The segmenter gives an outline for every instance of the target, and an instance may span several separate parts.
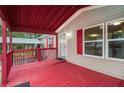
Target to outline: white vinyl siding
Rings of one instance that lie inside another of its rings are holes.
[[[119,78],[124,79],[124,63],[123,61],[115,60],[104,59],[92,57],[85,56],[79,55],[77,55],[76,50],[77,48],[76,43],[77,45],[76,33],[77,29],[86,28],[86,27],[94,25],[103,23],[117,19],[122,18],[124,17],[124,6],[107,6],[99,8],[98,8],[86,11],[83,12],[79,15],[66,26],[59,32],[59,34],[68,31],[72,31],[72,35],[71,39],[68,39],[67,44],[67,61],[87,68],[93,70],[109,75]],[[105,47],[104,51],[106,52],[106,47]],[[105,43],[106,41],[106,39],[105,38]],[[105,46],[106,46],[106,43],[105,44],[104,42]],[[106,28],[105,29],[106,31]],[[105,33],[106,35],[106,32]]]

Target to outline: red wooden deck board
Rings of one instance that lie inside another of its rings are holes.
[[[59,62],[60,61],[55,60],[51,60],[40,63],[32,63],[19,66],[16,66],[11,69],[8,79],[8,86],[12,86],[25,82],[29,81],[32,87],[33,86],[44,86],[51,87],[49,86],[61,87],[77,86],[79,87],[84,86],[92,87],[90,86],[97,87],[106,86],[110,87],[115,86],[124,86],[124,81],[120,79],[115,78],[104,74],[102,74],[98,72],[87,69],[83,67],[78,66],[67,62],[65,62],[57,64],[55,64]]]

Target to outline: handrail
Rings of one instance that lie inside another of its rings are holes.
[[[12,50],[16,52],[21,51],[27,51],[40,49],[41,50],[46,50],[55,49],[57,48],[33,48],[29,49],[18,49]]]

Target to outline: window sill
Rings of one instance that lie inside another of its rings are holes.
[[[114,58],[107,57],[106,59],[116,61],[123,61],[124,63],[124,59]]]
[[[86,57],[90,57],[103,59],[105,58],[103,56],[99,56],[89,55],[84,54],[83,56]]]

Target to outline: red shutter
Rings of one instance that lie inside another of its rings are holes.
[[[77,31],[77,54],[83,54],[83,33],[82,29],[78,30]]]

